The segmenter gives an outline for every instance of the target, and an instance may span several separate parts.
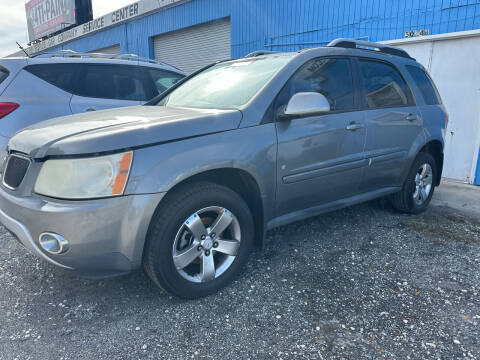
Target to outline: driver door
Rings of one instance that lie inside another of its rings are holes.
[[[350,197],[358,194],[362,171],[367,162],[364,153],[366,134],[364,115],[362,111],[355,111],[358,100],[356,94],[351,59],[344,57],[340,58],[324,57],[312,60],[303,65],[289,81],[279,95],[275,105],[276,110],[284,108],[294,94],[302,92],[317,92],[322,94],[329,100],[331,111],[320,115],[299,117],[288,120],[277,119],[276,127],[278,142],[277,169],[277,217]]]

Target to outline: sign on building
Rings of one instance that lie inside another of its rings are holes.
[[[414,30],[405,32],[405,38],[410,38],[422,36],[428,36],[429,34],[429,29],[422,29],[420,30]]]
[[[114,11],[103,16],[92,20],[91,18],[84,21],[77,19],[78,26],[72,27],[60,33],[33,44],[26,50],[30,55],[38,53],[47,49],[52,48],[64,43],[81,37],[91,33],[96,32],[150,13],[182,4],[191,0],[141,0]],[[28,17],[28,6],[32,7],[37,6],[41,3],[52,2],[57,3],[70,2],[67,0],[32,0],[26,5],[27,11],[27,19]],[[81,0],[77,0],[77,15],[82,7],[78,4]],[[91,9],[91,0],[82,0],[85,4],[89,4]],[[71,0],[74,4],[75,0]],[[30,23],[29,25],[29,33],[30,31]]]
[[[30,42],[61,30],[67,27],[77,24],[75,0],[31,0],[25,4],[29,37]]]

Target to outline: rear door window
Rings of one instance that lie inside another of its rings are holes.
[[[160,94],[175,84],[185,76],[165,70],[147,68],[146,71],[148,75],[152,80],[155,86],[156,95]]]
[[[399,72],[391,65],[384,62],[367,60],[361,59],[359,63],[360,65],[360,75],[362,79],[365,102],[367,107],[371,109],[413,105],[413,101],[409,87]]]
[[[413,78],[423,97],[426,105],[437,105],[441,104],[441,100],[438,91],[429,75],[421,68],[416,66],[406,65],[407,70]]]
[[[76,87],[77,73],[80,67],[80,64],[73,63],[65,64],[53,63],[51,64],[44,64],[30,65],[24,68],[25,70],[45,81],[61,89],[70,93],[74,93]]]
[[[149,100],[145,84],[142,80],[142,75],[138,68],[134,66],[123,65],[89,64],[85,64],[81,77],[82,81],[78,90],[78,95],[86,97],[133,101],[145,101]]]
[[[9,71],[3,67],[0,66],[0,85],[9,75]]]

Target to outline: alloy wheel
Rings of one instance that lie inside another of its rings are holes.
[[[415,177],[415,186],[413,196],[414,200],[417,205],[423,205],[427,200],[432,190],[433,182],[433,173],[432,168],[429,163],[424,163],[418,170]]]
[[[214,280],[223,274],[233,263],[240,248],[241,236],[240,224],[236,216],[226,208],[217,206],[211,206],[197,211],[185,220],[178,230],[174,241],[172,254],[175,267],[179,274],[184,278],[189,281],[197,283],[203,283]]]

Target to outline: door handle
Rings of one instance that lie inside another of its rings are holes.
[[[406,120],[412,122],[418,120],[418,116],[415,114],[409,114],[406,118]]]
[[[355,131],[364,128],[364,125],[359,123],[351,122],[346,128],[346,130],[351,131]]]
[[[88,112],[95,111],[97,110],[92,108],[91,108],[89,108],[85,110]]]

